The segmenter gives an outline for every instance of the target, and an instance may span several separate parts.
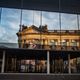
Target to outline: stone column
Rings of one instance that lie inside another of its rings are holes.
[[[71,41],[73,40],[69,39],[68,46],[70,46],[66,49],[71,50]]]

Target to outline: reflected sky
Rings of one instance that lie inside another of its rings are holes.
[[[17,43],[17,37],[16,33],[19,31],[20,19],[20,9],[14,9],[4,8],[3,7],[1,16],[0,31],[0,43],[3,42]],[[44,24],[48,25],[48,29],[51,30],[58,30],[60,29],[59,22],[59,13],[53,12],[47,12],[43,11],[42,14],[42,25],[46,25]],[[29,26],[35,24],[33,25],[36,25],[38,28],[41,22],[40,21],[40,16],[41,12],[39,11],[27,10],[23,10],[22,17],[22,24]],[[66,30],[72,30],[76,29],[76,30],[78,29],[77,24],[77,15],[75,14],[67,14],[61,13],[61,29]],[[33,22],[33,13],[34,15],[34,23]]]

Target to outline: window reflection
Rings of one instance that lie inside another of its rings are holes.
[[[45,12],[44,10],[42,13],[42,25],[46,25],[44,26],[42,26],[42,34],[41,34],[35,30],[35,34],[39,33],[38,34],[38,36],[34,38],[35,37],[31,38],[33,36],[31,35],[29,37],[29,35],[21,37],[19,35],[18,39],[19,37],[18,43],[19,41],[19,46],[20,48],[35,49],[40,49],[42,46],[42,49],[58,50],[62,51],[60,50],[79,50],[80,46],[79,47],[80,43],[79,37],[80,39],[79,32],[79,30],[77,33],[78,28],[77,23],[77,16],[73,14],[65,14],[61,13],[61,33],[62,31],[61,39],[61,43],[59,38],[60,36],[59,18],[59,13]],[[27,73],[25,72],[35,73],[33,72],[42,73],[46,73],[47,71],[47,60],[45,59],[35,59],[30,58],[30,59],[23,57],[20,56],[20,57],[17,56],[7,55],[6,60],[5,72],[20,72]],[[1,17],[2,18],[0,28],[0,42],[6,42],[13,43],[17,43],[16,31],[17,33],[19,29],[20,15],[20,9],[15,9],[3,8],[2,14]],[[40,11],[34,11],[34,23],[33,20],[33,11],[31,10],[23,10],[22,26],[22,30],[24,34],[25,30],[26,29],[31,25],[32,25],[32,28],[41,28],[40,25]],[[50,67],[51,73],[68,73],[69,66],[68,61],[68,59],[64,59],[65,57],[63,59],[62,55],[54,57],[55,56],[54,54],[50,61]],[[78,58],[72,58],[70,60],[70,65],[71,73],[80,73],[80,57],[76,57]],[[32,29],[28,34],[34,34],[34,32]],[[0,69],[1,71],[1,67],[2,63],[0,59],[0,61]],[[75,37],[73,38],[72,39],[72,34]],[[1,57],[0,57],[1,60],[3,58]],[[33,26],[36,25],[37,27]],[[48,29],[49,31],[49,32],[47,31]],[[40,38],[41,35],[41,40]],[[51,38],[50,36],[51,34]],[[56,38],[55,36],[56,34]],[[77,35],[78,37],[76,37]],[[2,45],[1,47],[3,47]],[[0,56],[2,56],[1,54]],[[70,56],[72,57],[72,55]],[[80,22],[79,23],[80,25]],[[27,26],[24,26],[25,25]],[[26,34],[28,33],[25,33]],[[31,39],[28,39],[29,38]],[[76,38],[78,39],[75,39]],[[51,58],[51,55],[50,56]]]
[[[77,60],[77,73],[80,73],[80,57],[78,57]]]
[[[77,15],[75,14],[73,14],[61,13],[61,29],[63,30],[67,29],[65,30],[78,30],[77,21]]]
[[[47,60],[45,59],[44,58],[39,60],[40,59],[27,59],[26,57],[26,59],[16,55],[10,56],[12,55],[7,55],[6,60],[5,72],[14,72],[27,73],[46,73],[47,71]],[[24,55],[24,57],[25,57],[25,56]]]
[[[76,66],[77,62],[75,57],[74,59],[71,59],[70,62],[71,69],[71,73],[77,73],[77,64]]]
[[[20,71],[23,72],[35,72],[35,60],[21,60],[21,64]]]
[[[22,63],[21,64],[20,71],[23,72],[39,72],[37,73],[41,72],[39,73],[44,72],[42,73],[46,72],[47,67],[46,69],[47,64],[46,60],[21,60]]]

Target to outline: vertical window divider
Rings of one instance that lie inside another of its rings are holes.
[[[59,20],[60,32],[60,49],[61,47],[61,39],[62,41],[61,36],[61,0],[59,0]]]
[[[80,32],[79,27],[79,15],[77,13],[77,25],[78,29],[79,41],[79,49],[80,47],[80,35],[79,30]]]
[[[42,11],[40,11],[40,49],[42,49]]]
[[[34,24],[34,9],[33,11],[33,26]]]
[[[23,6],[23,0],[21,0],[21,9],[20,20],[20,30],[18,31],[22,31],[22,18]]]
[[[0,23],[1,25],[1,20],[2,10],[2,6],[0,9]]]

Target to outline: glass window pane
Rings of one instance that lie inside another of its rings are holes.
[[[43,25],[47,24],[48,25],[48,29],[51,30],[59,30],[60,29],[59,26],[59,13],[53,12],[42,12],[42,23]]]
[[[75,14],[70,14],[62,13],[61,16],[61,29],[64,30],[78,30],[77,21],[77,15]]]
[[[19,28],[20,20],[20,10],[19,9],[15,9],[3,8],[2,11],[1,19],[0,30],[0,42],[3,43],[17,43],[17,39],[16,32],[18,32]]]

